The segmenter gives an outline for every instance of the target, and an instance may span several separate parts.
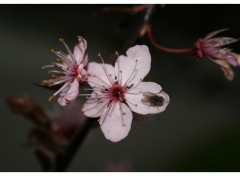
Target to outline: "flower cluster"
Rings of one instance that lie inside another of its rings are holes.
[[[54,68],[48,72],[53,74],[51,79],[45,81],[46,85],[50,86],[62,84],[62,87],[50,97],[51,101],[59,92],[61,96],[57,99],[60,105],[65,106],[73,101],[79,94],[79,83],[85,81],[93,88],[89,89],[93,92],[89,94],[81,94],[89,96],[87,100],[84,104],[82,110],[87,117],[94,118],[99,118],[99,123],[102,131],[106,138],[113,142],[117,142],[125,138],[128,134],[130,130],[133,117],[133,112],[144,115],[149,114],[155,114],[164,111],[169,102],[169,96],[164,92],[159,84],[152,82],[143,82],[144,77],[149,73],[151,66],[151,57],[148,47],[144,45],[137,45],[131,48],[126,52],[126,56],[122,55],[120,57],[116,51],[118,57],[114,66],[107,64],[105,64],[100,54],[99,55],[103,63],[92,62],[88,63],[88,56],[86,52],[87,47],[87,43],[85,39],[81,37],[78,37],[79,43],[75,46],[73,54],[62,38],[60,40],[65,46],[69,54],[67,55],[60,51],[53,51],[60,59],[50,65],[44,66],[44,68]]]

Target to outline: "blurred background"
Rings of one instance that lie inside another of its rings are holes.
[[[91,139],[78,151],[70,165],[67,171],[110,171],[117,167],[122,167],[129,171],[240,171],[240,110],[239,105],[240,91],[240,68],[234,68],[236,78],[230,82],[224,78],[219,66],[208,60],[198,61],[194,58],[181,55],[165,53],[154,48],[147,39],[143,38],[137,44],[148,44],[152,57],[152,64],[151,71],[145,79],[151,81],[159,83],[170,96],[171,101],[165,112],[154,116],[157,118],[153,120],[133,122],[131,130],[127,138],[118,143],[113,143],[105,139],[99,128],[91,130]],[[116,50],[120,50],[132,31],[131,24],[134,19],[133,15],[117,13],[108,13],[102,14],[98,13],[102,8],[110,6],[118,6],[131,7],[131,5],[0,5],[0,42],[1,60],[0,69],[1,89],[0,93],[1,97],[0,150],[0,171],[42,171],[41,166],[34,153],[34,148],[26,144],[28,132],[34,125],[15,114],[7,107],[6,98],[12,96],[21,96],[29,93],[33,98],[45,111],[50,112],[55,108],[60,108],[55,100],[51,104],[47,101],[52,92],[48,90],[32,85],[47,77],[47,71],[41,70],[41,66],[49,64],[55,57],[49,50],[53,48],[65,51],[58,39],[62,36],[72,49],[76,43],[78,34],[82,36],[88,41],[88,52],[91,60],[97,60],[97,53],[101,52],[103,57],[113,54]],[[163,7],[159,5],[158,9],[154,12],[151,20],[152,28],[156,40],[168,47],[177,48],[191,47],[196,40],[215,30],[226,28],[231,29],[221,35],[239,38],[240,32],[239,18],[240,14],[240,5],[167,5]],[[240,43],[231,46],[236,52],[240,52]]]

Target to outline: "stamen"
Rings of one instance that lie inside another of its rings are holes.
[[[106,107],[106,105],[107,107],[109,102],[106,102],[103,106],[98,112],[93,115],[94,116],[96,116],[99,112],[103,111]],[[95,107],[94,106],[94,108],[95,108]],[[86,111],[85,110],[85,112],[86,112]]]
[[[134,89],[139,86],[139,84],[143,81],[142,77],[139,82],[134,86],[133,86],[129,89],[127,90],[129,91],[133,89]]]
[[[109,97],[97,98],[91,99],[91,97],[85,97],[87,98],[87,102],[84,103],[89,104],[95,103],[101,101],[102,103],[108,101],[109,101]],[[94,108],[96,108],[95,105]]]
[[[50,102],[56,97],[54,96],[53,95],[49,97],[48,101]]]
[[[57,75],[52,74],[51,77],[56,79],[61,78],[59,77],[61,76]]]
[[[105,98],[109,98],[110,97],[106,94],[101,94],[101,96],[98,95],[95,97],[92,96],[90,97],[92,100]]]
[[[88,91],[88,90],[92,91],[97,90],[95,89],[102,90],[102,88],[94,87],[92,88],[86,88],[83,90]]]
[[[138,61],[136,58],[135,62],[136,62],[133,70],[131,74],[127,80],[124,85],[125,87],[128,83],[128,82],[132,81],[133,77],[134,78],[133,74],[134,76],[134,72],[135,74],[137,70],[136,69],[136,68]],[[131,77],[131,81],[130,79]]]
[[[58,63],[53,63],[56,67],[65,71],[69,70],[68,69],[68,67],[62,64]]]
[[[60,74],[64,74],[64,72],[57,70],[52,70],[48,71],[49,74],[53,73]]]
[[[101,85],[103,84],[99,84],[98,82],[87,80],[89,79],[83,79],[82,77],[81,81],[84,81],[92,83],[99,86],[100,87],[106,87]],[[108,87],[110,86],[108,85],[107,85]],[[93,75],[88,75],[91,76]]]
[[[120,60],[118,52],[119,51],[115,51],[115,53],[118,57],[117,61],[118,63],[118,84],[122,85],[121,84],[120,73],[121,73],[120,68]]]
[[[61,79],[50,79],[49,82],[49,87],[59,84],[60,84],[66,81],[66,80],[59,78]]]
[[[51,100],[56,97],[56,95],[62,91],[63,89],[69,85],[68,81],[67,83],[66,83],[56,92],[49,98],[49,101],[53,101]]]
[[[69,57],[72,62],[76,61],[74,58],[73,54],[69,47],[68,46],[65,42],[63,38],[60,38],[59,41],[62,42],[68,52],[70,56],[71,57]]]
[[[110,108],[109,106],[103,115],[102,114],[99,120],[99,124],[102,125],[103,124],[105,120],[109,113],[110,115],[111,112],[114,108],[116,104],[117,103],[110,103]]]
[[[53,53],[55,54],[59,57],[64,60],[66,60],[66,56],[67,58],[66,54],[61,51],[57,51]]]
[[[104,61],[100,53],[98,55],[102,62],[103,63],[102,66],[106,76],[112,85],[114,82],[111,76],[108,75],[110,75],[107,69]]]
[[[95,75],[90,75],[92,76],[103,82],[104,84],[110,87],[112,86],[110,85],[105,81],[103,80],[99,77]]]
[[[49,68],[53,68],[55,66],[53,65],[46,65],[41,67],[42,69]]]

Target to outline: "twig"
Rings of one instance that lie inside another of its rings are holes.
[[[66,152],[62,155],[59,156],[56,161],[57,161],[56,165],[55,166],[51,171],[57,172],[61,172],[66,171],[67,168],[71,162],[74,156],[78,150],[81,146],[85,138],[96,120],[94,119],[88,118],[85,123],[84,125],[79,131],[76,135],[75,138],[72,143],[66,150]]]

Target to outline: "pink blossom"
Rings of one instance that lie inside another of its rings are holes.
[[[227,30],[228,29],[222,29],[213,32],[209,34],[202,39],[199,39],[195,44],[195,54],[197,58],[202,59],[205,57],[209,58],[212,61],[216,63],[221,66],[222,71],[223,70],[225,77],[229,80],[233,80],[234,76],[234,73],[231,67],[232,66],[240,66],[240,55],[233,52],[229,49],[227,48],[223,48],[224,46],[238,41],[239,40],[233,38],[227,37],[215,37],[217,34]]]
[[[130,130],[133,117],[132,111],[141,114],[155,114],[164,111],[169,102],[169,98],[167,94],[163,92],[161,86],[153,82],[142,82],[144,78],[150,70],[151,61],[151,57],[147,46],[143,45],[136,45],[127,51],[127,56],[122,55],[118,57],[114,67],[111,65],[105,64],[102,59],[103,64],[99,64],[94,62],[89,63],[88,68],[88,82],[93,91],[89,98],[83,106],[84,115],[93,118],[100,117],[99,122],[101,129],[106,138],[113,142],[117,142],[125,138],[128,134]],[[147,103],[142,101],[145,99],[144,94],[148,92],[161,97],[162,98],[162,102],[161,106],[152,104],[145,104]]]
[[[48,80],[47,80],[43,82],[49,86],[52,86],[62,84],[62,87],[49,98],[49,102],[50,101],[57,96],[56,95],[60,93],[60,97],[58,99],[58,103],[63,106],[65,106],[75,100],[76,98],[79,94],[79,82],[84,81],[86,78],[86,72],[85,67],[87,64],[88,60],[88,56],[86,52],[87,47],[87,43],[85,39],[80,36],[78,38],[78,43],[74,48],[73,54],[72,52],[62,38],[60,40],[64,45],[65,46],[68,53],[67,55],[61,51],[56,51],[52,50],[52,52],[56,54],[59,58],[56,63],[55,61],[50,65],[43,66],[43,70],[45,68],[49,68],[53,69],[48,72],[52,74],[52,78]]]

